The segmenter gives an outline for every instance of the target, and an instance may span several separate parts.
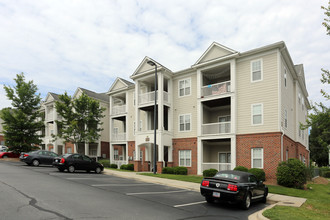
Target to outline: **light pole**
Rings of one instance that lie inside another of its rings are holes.
[[[154,157],[153,165],[154,167],[153,172],[155,175],[157,170],[156,159],[156,153],[157,149],[156,144],[156,136],[157,118],[157,86],[157,65],[152,61],[151,60],[147,61],[147,63],[152,66],[155,66],[155,83],[154,100],[155,100],[154,105]]]

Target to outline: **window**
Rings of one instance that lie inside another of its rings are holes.
[[[133,135],[135,135],[136,129],[136,124],[134,120],[133,125]]]
[[[190,114],[186,114],[184,115],[180,115],[179,118],[179,131],[190,131],[191,123],[191,116]]]
[[[72,148],[70,147],[68,148],[67,149],[67,153],[72,153]]]
[[[191,80],[190,78],[188,79],[180,80],[179,83],[179,97],[190,95],[191,85]]]
[[[303,163],[306,164],[305,156],[303,156]]]
[[[261,125],[263,122],[263,117],[262,119],[263,113],[263,105],[261,104],[253,104],[252,107],[252,125]]]
[[[287,87],[287,71],[285,67],[284,70],[284,86]]]
[[[258,60],[251,61],[251,82],[255,82],[263,80],[262,79],[262,60],[260,59]]]
[[[301,94],[299,92],[298,97],[298,104],[302,103],[301,102]]]
[[[288,161],[289,154],[289,150],[286,150],[286,161]]]
[[[191,150],[180,150],[179,153],[179,166],[191,167]]]
[[[118,149],[114,149],[114,160],[119,160],[119,155],[118,152],[119,154]]]
[[[285,121],[284,125],[285,123],[285,128],[289,127],[288,126],[288,121],[287,110],[285,110],[284,113],[284,123]]]
[[[252,164],[252,168],[263,168],[263,148],[252,148],[251,151]]]

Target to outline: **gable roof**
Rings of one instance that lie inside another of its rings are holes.
[[[205,62],[213,60],[231,55],[239,53],[236,51],[220,44],[216,42],[213,42],[208,48],[196,62],[194,65],[200,64]]]
[[[44,102],[42,103],[47,103],[47,100],[51,97],[54,99],[50,101],[58,101],[59,99],[59,95],[55,93],[49,92],[48,92]]]
[[[126,80],[119,77],[117,77],[113,84],[111,86],[108,92],[106,93],[108,94],[112,92],[120,90],[129,88],[130,87],[134,87],[135,85],[135,84],[131,82]]]
[[[107,94],[105,93],[98,93],[82,88],[78,87],[73,97],[75,97],[77,94],[79,90],[84,93],[88,96],[92,98],[100,100],[105,102],[109,102],[109,98]]]
[[[154,62],[159,70],[162,68],[170,72],[172,72],[171,70],[167,68],[163,65],[158,62],[147,56],[146,56],[139,65],[132,75],[131,78],[134,78],[134,76],[145,73],[149,72],[154,71],[155,67],[147,63],[149,61],[150,61]]]

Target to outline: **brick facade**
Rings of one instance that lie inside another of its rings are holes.
[[[128,157],[133,159],[131,161],[129,158],[129,163],[132,164],[130,163],[134,164],[134,158],[135,160],[134,156],[134,153],[133,153],[135,150],[135,141],[128,141]]]
[[[101,142],[101,157],[105,156],[105,158],[110,158],[110,147],[109,142]]]
[[[188,169],[188,174],[192,174],[196,175],[197,173],[197,138],[193,137],[195,138],[182,138],[174,139],[172,140],[173,146],[173,166],[179,166],[179,151],[182,150],[191,150],[191,167],[187,167]]]
[[[3,143],[5,142],[4,136],[2,135],[0,135],[0,143],[4,142]]]
[[[65,153],[68,153],[68,149],[71,149],[71,153],[75,152],[74,151],[74,144],[72,142],[68,142],[66,143],[65,144]]]

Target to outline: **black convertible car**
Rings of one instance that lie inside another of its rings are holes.
[[[252,174],[247,172],[227,170],[228,171],[220,171],[213,177],[204,178],[201,183],[200,190],[201,194],[205,197],[206,201],[210,203],[214,202],[215,200],[224,201],[235,203],[239,203],[243,209],[249,209],[251,201],[261,200],[265,203],[267,198],[268,192],[268,187],[264,185],[262,181],[257,181],[257,178]]]
[[[79,154],[65,154],[60,157],[55,158],[53,164],[53,166],[57,167],[60,172],[62,172],[67,169],[68,171],[72,173],[76,170],[84,170],[88,172],[93,171],[94,171],[99,174],[100,173],[104,170],[104,169],[103,165],[97,162],[93,159],[85,155]]]

